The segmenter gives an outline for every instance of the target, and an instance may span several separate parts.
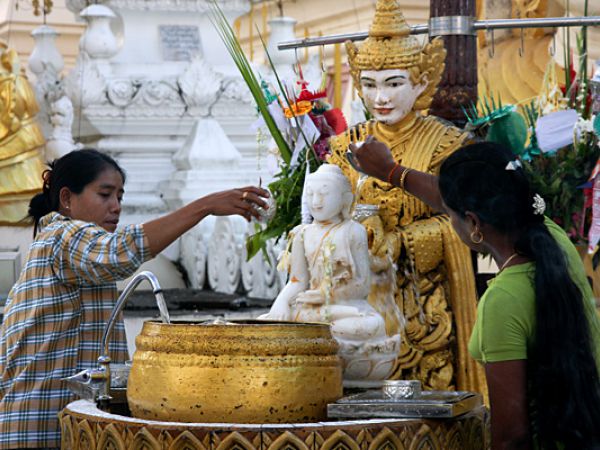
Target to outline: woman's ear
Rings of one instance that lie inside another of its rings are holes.
[[[466,211],[465,214],[465,220],[467,224],[469,224],[472,230],[481,230],[482,224],[482,223],[478,216],[474,213],[470,211]]]
[[[62,211],[69,210],[71,206],[72,193],[69,188],[65,187],[62,187],[59,192],[59,203],[58,207],[59,211]]]

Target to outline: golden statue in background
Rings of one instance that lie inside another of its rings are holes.
[[[21,71],[17,53],[0,41],[0,225],[15,225],[21,223],[27,215],[27,208],[32,195],[40,191],[42,187],[42,173],[44,169],[43,154],[44,137],[39,126],[35,120],[38,108],[34,93],[25,75]]]
[[[500,99],[503,104],[527,105],[539,95],[547,86],[545,79],[549,72],[555,73],[564,85],[564,70],[556,64],[551,52],[556,52],[559,56],[558,60],[563,61],[562,39],[555,37],[556,30],[541,28],[539,29],[521,29],[498,31],[494,35],[489,32],[480,31],[478,35],[478,93],[480,98],[491,98]],[[558,17],[565,15],[564,2],[560,0],[512,0],[499,3],[491,0],[477,0],[478,20],[496,19],[509,17],[515,19]]]
[[[442,161],[469,139],[469,134],[436,117],[421,115],[430,105],[443,72],[446,52],[440,39],[435,39],[423,47],[416,38],[412,37],[396,0],[378,0],[374,20],[367,39],[359,49],[352,43],[347,43],[351,72],[356,86],[374,120],[359,125],[342,135],[332,138],[330,162],[339,165],[352,182],[358,204],[370,204],[379,206],[379,214],[362,221],[368,231],[373,273],[383,273],[397,263],[395,300],[405,317],[406,323],[394,378],[419,379],[427,389],[454,389],[487,392],[483,370],[468,356],[467,345],[476,314],[476,291],[470,251],[453,231],[448,216],[435,214],[428,206],[400,189],[373,178],[362,179],[357,190],[358,174],[348,163],[345,154],[350,143],[364,140],[367,135],[372,135],[388,145],[397,161],[407,167],[429,173],[437,173]],[[385,295],[381,286],[372,286],[369,300],[376,304],[378,296]]]

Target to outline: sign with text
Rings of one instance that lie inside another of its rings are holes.
[[[201,55],[200,36],[198,26],[176,25],[161,25],[159,28],[163,59],[167,61],[190,61],[192,57]]]

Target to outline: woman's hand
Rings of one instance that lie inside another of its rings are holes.
[[[266,210],[269,205],[262,199],[270,196],[268,191],[255,187],[249,186],[210,194],[195,201],[171,213],[143,224],[144,230],[147,236],[151,254],[155,256],[184,233],[208,215],[224,216],[237,214],[243,216],[246,220],[250,221],[252,217],[260,218],[260,213],[256,208],[261,207]]]
[[[355,160],[359,165],[361,170],[368,175],[386,181],[391,171],[394,167],[396,163],[394,160],[390,150],[385,144],[379,141],[374,137],[370,135],[366,139],[362,145],[358,146],[352,143],[350,144],[349,149],[353,153]]]
[[[407,168],[403,166],[398,166],[399,170],[395,170],[395,177],[389,178],[396,164],[389,148],[383,143],[378,141],[372,136],[368,136],[362,146],[357,146],[350,143],[349,149],[353,153],[355,161],[360,165],[360,170],[368,175],[379,179],[386,182],[390,182],[395,186],[400,187],[400,183],[405,191],[416,197],[428,205],[436,212],[445,212],[445,208],[440,195],[437,176],[411,169],[409,173]],[[402,173],[402,182],[399,183],[399,179]]]
[[[248,221],[253,217],[260,220],[260,214],[256,207],[261,207],[266,210],[269,205],[262,199],[270,196],[269,192],[257,187],[250,186],[242,188],[233,189],[210,194],[199,200],[208,213],[216,216],[239,215],[243,216]]]

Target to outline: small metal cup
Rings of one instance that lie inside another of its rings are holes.
[[[385,397],[395,400],[419,398],[422,390],[421,382],[418,380],[384,380],[382,389]]]
[[[370,217],[377,215],[379,212],[379,206],[370,204],[356,204],[353,213],[353,220],[361,222]]]

